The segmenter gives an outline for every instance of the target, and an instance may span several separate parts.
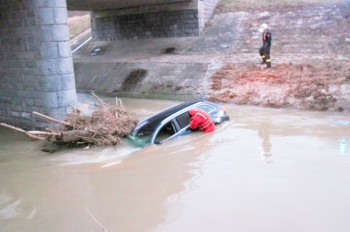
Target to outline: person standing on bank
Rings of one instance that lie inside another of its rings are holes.
[[[271,67],[271,63],[270,52],[272,36],[271,37],[271,32],[269,29],[267,24],[263,23],[261,26],[262,32],[263,45],[260,49],[259,52],[262,59],[262,63],[260,64],[266,64],[269,69]]]

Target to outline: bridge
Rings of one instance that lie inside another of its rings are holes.
[[[206,23],[210,18],[219,0],[68,0],[1,0],[0,6],[0,121],[24,128],[38,128],[47,127],[47,122],[33,116],[31,112],[36,111],[61,120],[77,103],[74,71],[67,21],[67,10],[91,11],[93,37],[98,40],[121,40],[145,38],[200,36]]]

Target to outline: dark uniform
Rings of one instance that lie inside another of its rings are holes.
[[[263,61],[262,60],[263,65],[265,62],[267,65],[267,67],[271,67],[270,50],[271,46],[271,42],[272,38],[270,30],[266,29],[265,29],[262,35],[263,42],[263,46],[260,48],[259,52]]]

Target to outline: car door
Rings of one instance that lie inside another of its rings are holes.
[[[169,139],[173,137],[177,132],[177,128],[173,120],[170,121],[162,126],[157,130],[153,140],[155,144],[160,144]]]
[[[156,133],[154,140],[155,145],[156,144],[160,144],[165,141],[172,138],[190,133],[191,131],[189,128],[190,117],[187,111],[177,116],[173,119],[160,128]]]

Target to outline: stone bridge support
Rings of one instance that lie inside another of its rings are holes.
[[[92,11],[92,27],[95,40],[113,40],[145,38],[199,36],[204,29],[205,23],[210,19],[217,4],[220,0],[137,0],[133,1],[123,0],[67,0],[0,0],[0,121],[25,128],[46,127],[47,123],[33,116],[31,112],[36,111],[60,119],[76,104],[76,98],[75,81],[67,20],[67,2],[70,10],[85,10]]]
[[[67,21],[67,7],[66,0],[0,0],[0,121],[9,123],[9,124],[26,128],[42,127],[46,126],[46,122],[40,120],[32,115],[33,110],[57,118],[63,118],[69,109],[76,104],[76,97],[75,82],[72,58]]]
[[[174,1],[159,1],[153,5],[137,6],[110,10],[102,10],[98,11],[94,10],[92,14],[92,25],[93,37],[98,40],[122,40],[127,39],[150,38],[173,37],[180,37],[199,36],[205,28],[205,24],[212,16],[216,6],[220,0],[188,0]]]

